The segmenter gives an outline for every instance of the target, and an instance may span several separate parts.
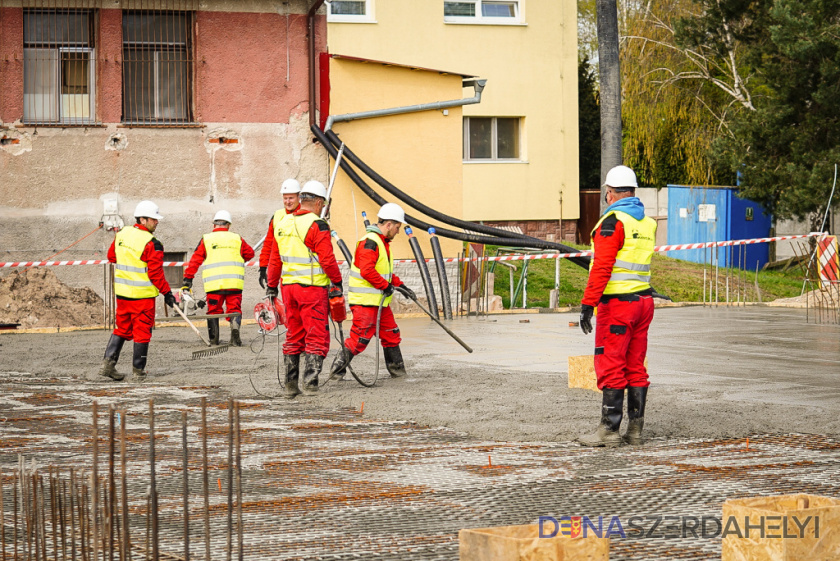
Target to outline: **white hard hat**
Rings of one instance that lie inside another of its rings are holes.
[[[322,183],[318,181],[313,180],[305,183],[303,187],[300,192],[302,194],[311,194],[326,199],[327,195],[326,187]]]
[[[281,194],[296,194],[301,192],[301,188],[300,184],[295,178],[290,178],[285,180],[282,184],[281,189]]]
[[[134,216],[136,218],[150,218],[158,220],[162,220],[163,218],[159,213],[159,207],[151,201],[146,200],[139,202],[135,209]]]
[[[631,168],[623,165],[619,165],[609,170],[606,176],[605,185],[614,188],[638,188],[637,179],[635,174]]]
[[[380,220],[391,220],[406,224],[404,211],[398,204],[392,203],[385,203],[380,209],[377,215]]]
[[[228,211],[224,210],[219,210],[215,215],[213,219],[214,222],[219,221],[224,221],[232,224],[232,219],[231,215]]]

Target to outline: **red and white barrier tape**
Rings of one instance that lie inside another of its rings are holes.
[[[653,249],[658,252],[744,245],[823,236],[823,233],[808,233],[810,234],[738,240],[657,246]],[[527,255],[513,255],[490,257],[484,257],[471,260],[494,261],[511,261],[549,259],[581,257],[592,255],[591,250],[572,253],[551,253]],[[85,265],[101,265],[109,262],[106,260],[84,260],[80,261],[52,261],[30,262],[0,262],[0,268],[56,266]],[[164,262],[163,266],[185,266],[188,262]],[[415,260],[394,260],[396,264],[414,263]],[[448,258],[443,261],[447,263],[458,262],[459,258]],[[258,266],[258,262],[252,261],[247,266]],[[467,257],[459,259],[463,261],[468,261]]]

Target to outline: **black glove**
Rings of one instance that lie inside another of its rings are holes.
[[[408,298],[412,300],[416,300],[417,298],[415,292],[406,285],[402,285],[395,288]]]
[[[333,285],[330,289],[328,295],[330,299],[337,297],[341,297],[343,296],[343,292],[341,287],[339,286]]]
[[[590,305],[582,305],[581,307],[580,320],[579,324],[584,334],[588,334],[592,332],[593,328],[591,322],[594,312],[594,307]]]
[[[182,282],[182,287],[188,289],[186,290],[190,290],[192,289],[193,281],[194,279],[185,277]]]
[[[343,284],[344,283],[340,282],[336,284],[333,284],[333,286],[343,293]]]
[[[166,306],[174,308],[176,304],[176,299],[172,292],[171,291],[165,294],[164,293],[164,298],[165,304]]]
[[[259,270],[259,284],[263,289],[267,288],[267,267],[260,267]]]
[[[384,296],[388,297],[392,296],[393,293],[395,288],[391,283],[389,283],[387,288],[383,290]]]
[[[273,299],[277,297],[279,293],[278,287],[270,287],[270,286],[266,288],[266,297]]]

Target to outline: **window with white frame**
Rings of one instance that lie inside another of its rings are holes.
[[[93,16],[90,10],[28,10],[24,11],[24,107],[23,122],[34,124],[84,125],[95,121],[95,56],[93,40]]]
[[[374,18],[373,11],[373,0],[331,0],[328,4],[327,18],[329,22],[372,22]]]
[[[193,60],[192,36],[193,20],[192,11],[123,11],[123,122],[134,125],[176,125],[192,122]]]
[[[464,128],[463,160],[468,161],[521,161],[520,140],[520,118],[504,117],[465,117],[463,120]]]
[[[461,0],[459,1],[444,1],[444,21],[455,23],[519,23],[520,17],[520,0]]]

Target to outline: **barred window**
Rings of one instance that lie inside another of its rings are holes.
[[[24,9],[24,105],[23,122],[29,124],[83,125],[95,122],[95,58],[93,24],[93,13],[88,10],[46,10]]]
[[[123,17],[123,123],[138,125],[176,125],[192,122],[193,60],[193,16],[192,12],[160,11],[125,11]]]

